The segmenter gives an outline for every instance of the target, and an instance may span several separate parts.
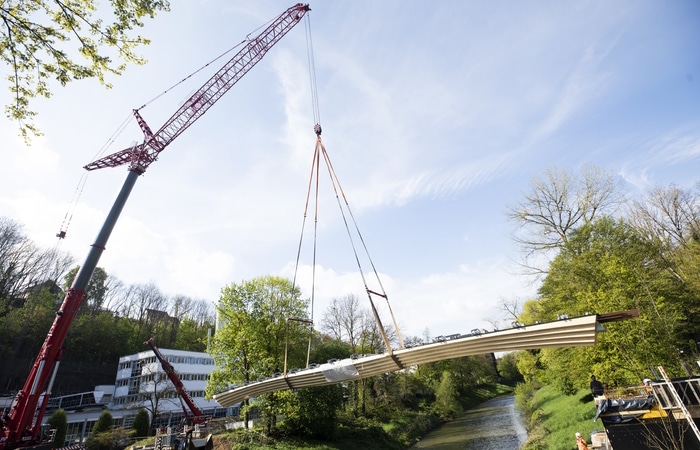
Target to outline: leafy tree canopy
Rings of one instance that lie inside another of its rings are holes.
[[[104,80],[107,74],[120,75],[128,63],[142,65],[146,61],[133,51],[140,45],[148,44],[150,40],[130,32],[144,26],[143,18],[153,18],[160,11],[169,11],[169,0],[110,0],[111,11],[90,0],[48,0],[38,1],[4,0],[0,5],[0,17],[3,23],[0,33],[0,58],[10,70],[6,77],[13,99],[5,108],[7,117],[20,122],[20,132],[27,142],[30,134],[41,135],[40,131],[31,122],[36,113],[30,108],[30,101],[39,96],[49,98],[52,94],[48,81],[55,80],[63,86],[74,79],[96,78],[107,87],[112,86]]]
[[[595,347],[556,349],[541,350],[541,361],[547,368],[549,379],[563,392],[573,392],[589,379],[592,373],[605,382],[615,385],[638,383],[645,377],[650,366],[663,365],[670,367],[680,367],[678,356],[674,350],[678,348],[678,331],[684,317],[681,306],[685,303],[680,283],[661,267],[653,263],[657,250],[653,243],[644,239],[627,223],[604,217],[582,227],[574,233],[550,266],[549,272],[540,289],[541,297],[536,308],[527,312],[542,321],[554,320],[560,312],[573,316],[589,313],[605,313],[627,309],[640,309],[640,317],[635,320],[606,324],[606,332],[600,333]]]
[[[214,357],[219,368],[213,372],[207,388],[209,394],[234,383],[238,384],[270,376],[283,370],[285,357],[285,349],[289,349],[288,367],[305,367],[305,360],[309,329],[307,324],[289,319],[306,319],[308,312],[308,301],[300,297],[300,291],[287,279],[274,276],[264,276],[223,288],[217,309],[219,313],[220,326],[213,340],[210,352]]]
[[[101,308],[105,300],[108,289],[108,275],[104,268],[96,267],[87,286],[84,300],[81,305],[81,310],[89,310],[94,313],[98,312]],[[66,291],[70,288],[78,273],[80,266],[76,266],[67,273],[64,277],[64,290]]]

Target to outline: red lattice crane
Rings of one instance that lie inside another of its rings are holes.
[[[138,111],[134,109],[134,115],[145,136],[142,143],[89,163],[83,168],[91,170],[128,164],[128,175],[84,263],[80,268],[62,303],[50,330],[23,387],[16,396],[9,413],[0,419],[0,450],[34,447],[51,448],[51,443],[42,431],[42,421],[60,361],[65,338],[77,311],[85,296],[86,289],[115,224],[137,179],[169,144],[199,118],[259,61],[263,58],[267,51],[296,25],[310,9],[308,4],[297,3],[275,19],[257,36],[249,39],[246,45],[180,107],[177,112],[154,134]]]
[[[166,375],[173,384],[180,399],[186,423],[191,426],[204,424],[208,421],[209,417],[204,415],[200,408],[196,404],[180,379],[171,363],[167,361],[158,348],[152,337],[143,344],[150,346],[159,362]]]
[[[263,58],[267,51],[298,23],[309,9],[308,4],[298,3],[278,17],[258,36],[249,40],[245,47],[241,50],[184,103],[156,133],[152,132],[137,110],[134,110],[134,114],[145,136],[144,142],[90,163],[84,167],[87,171],[108,167],[114,167],[129,163],[130,169],[145,168],[156,159],[159,153],[201,116],[259,61]]]

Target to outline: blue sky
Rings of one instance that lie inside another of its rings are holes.
[[[695,185],[700,161],[700,4],[696,1],[433,1],[321,1],[311,4],[310,19],[323,140],[404,334],[418,336],[427,328],[432,336],[467,331],[501,317],[499,301],[532,298],[538,285],[517,272],[518,253],[509,236],[514,226],[506,218],[507,205],[518,203],[530,180],[552,166],[574,171],[589,163],[623,177],[632,196],[658,184]],[[304,23],[300,24],[194,125],[169,146],[138,181],[99,265],[128,284],[154,282],[166,293],[216,300],[223,285],[267,274],[293,276],[315,138]],[[111,138],[130,113],[240,41],[293,4],[276,1],[193,0],[173,3],[172,12],[158,17],[142,31],[153,43],[141,51],[150,62],[109,80],[115,85],[110,91],[89,80],[54,89],[54,98],[34,103],[44,136],[27,149],[17,136],[15,123],[0,121],[4,160],[1,168],[0,214],[22,222],[29,237],[44,248],[58,245],[55,236],[71,207],[83,169],[109,141],[107,155],[143,138],[133,119],[119,136]],[[327,184],[320,201],[315,317],[321,317],[331,298],[354,294],[369,306],[339,211]],[[61,247],[82,263],[127,173],[124,167],[90,172]],[[227,59],[223,59],[140,111],[155,130]],[[303,250],[299,283],[309,295],[311,253]]]

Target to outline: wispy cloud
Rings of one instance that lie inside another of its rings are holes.
[[[684,170],[693,166],[687,164],[700,159],[700,125],[694,124],[673,129],[657,137],[646,138],[647,133],[636,143],[635,150],[632,157],[628,158],[620,170],[620,175],[633,186],[642,191],[660,183],[660,180],[655,177],[655,173],[665,167],[673,168],[677,171]],[[676,184],[680,180],[673,180]]]
[[[434,335],[467,332],[476,327],[481,328],[487,325],[486,319],[499,320],[503,314],[498,305],[501,300],[525,300],[533,298],[537,289],[519,282],[507,274],[507,263],[502,259],[497,258],[475,263],[464,264],[446,273],[432,273],[413,279],[396,278],[385,273],[378,274],[388,296],[391,309],[405,336],[421,336],[426,328]],[[349,294],[356,295],[368,310],[369,304],[360,273],[356,272],[338,273],[328,267],[316,266],[316,284],[312,285],[311,266],[302,263],[297,274],[298,284],[306,297],[315,289],[314,317],[321,319],[333,298],[341,298]],[[379,311],[382,323],[391,324],[391,316],[385,301],[380,298],[374,301]],[[282,275],[292,278],[294,267],[292,263],[281,270]],[[364,278],[372,280],[373,274],[366,274]],[[376,286],[370,285],[370,289],[380,291]],[[515,298],[507,297],[515,292]]]
[[[549,138],[577,113],[584,109],[586,105],[603,95],[609,81],[613,78],[613,74],[607,71],[602,64],[615,47],[617,38],[600,50],[598,45],[592,45],[585,49],[578,62],[555,95],[553,104],[548,114],[542,122],[534,131],[528,140],[526,147],[532,147],[540,141]]]
[[[468,189],[491,182],[494,177],[498,175],[503,166],[509,162],[510,154],[497,154],[496,155],[484,157],[476,161],[462,164],[452,168],[434,169],[429,168],[417,173],[406,179],[399,179],[395,177],[380,178],[372,179],[367,185],[360,187],[356,186],[353,192],[355,198],[359,199],[359,203],[363,209],[374,209],[389,205],[398,206],[403,206],[415,199],[432,198],[445,198]]]

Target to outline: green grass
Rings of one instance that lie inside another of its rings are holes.
[[[539,420],[537,426],[530,431],[530,439],[528,448],[571,449],[575,447],[575,433],[579,432],[590,441],[590,433],[595,430],[604,430],[601,422],[592,422],[596,412],[594,401],[587,390],[580,390],[576,394],[568,396],[559,393],[551,386],[545,386],[537,391],[532,402]]]

